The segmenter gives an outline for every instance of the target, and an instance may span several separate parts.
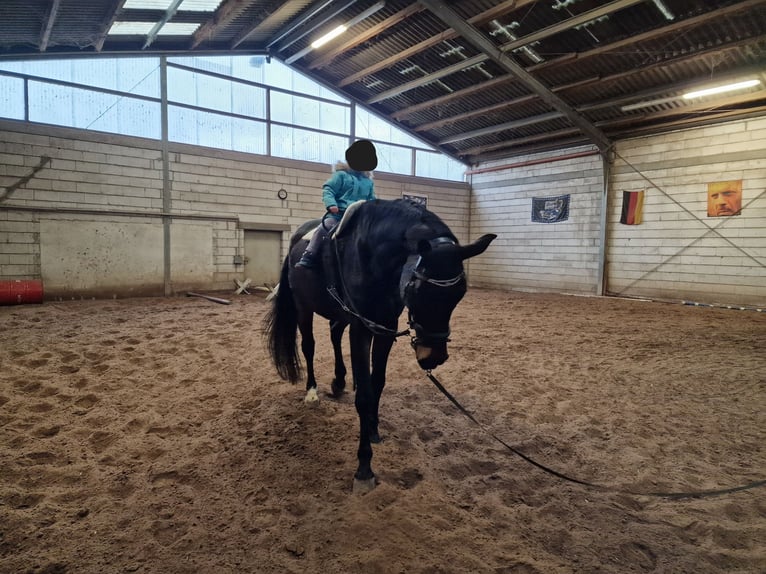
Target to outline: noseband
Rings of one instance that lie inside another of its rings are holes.
[[[427,276],[422,267],[422,256],[412,254],[405,265],[401,285],[401,293],[402,299],[408,308],[408,325],[417,333],[411,339],[411,344],[414,348],[419,345],[428,346],[448,342],[450,333],[449,329],[445,332],[430,332],[416,321],[410,308],[411,299],[421,284],[426,283],[441,288],[448,288],[459,284],[465,277],[465,271],[450,279],[435,279]],[[455,244],[454,240],[444,237],[440,237],[430,241],[432,247],[445,244]],[[409,269],[413,269],[409,278],[405,283],[406,274]]]

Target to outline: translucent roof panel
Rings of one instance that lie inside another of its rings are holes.
[[[214,12],[222,2],[222,0],[184,0],[180,6],[180,10],[185,11]]]
[[[126,0],[123,9],[134,9],[167,10],[171,4],[173,0]]]
[[[160,30],[158,34],[162,36],[173,35],[180,36],[193,34],[200,25],[197,23],[177,23],[171,22],[165,24]]]
[[[116,21],[109,30],[109,35],[145,35],[149,33],[154,26],[154,22],[126,22]]]

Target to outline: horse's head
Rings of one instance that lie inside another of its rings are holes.
[[[447,237],[418,241],[418,253],[413,255],[405,266],[402,275],[402,298],[409,311],[409,325],[415,332],[412,343],[419,364],[423,370],[431,370],[444,363],[448,358],[447,345],[450,333],[450,318],[453,311],[466,292],[467,285],[463,265],[464,260],[484,252],[496,235],[488,233],[473,243],[462,247]]]

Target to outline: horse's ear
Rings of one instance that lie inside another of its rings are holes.
[[[422,239],[418,241],[417,251],[420,256],[424,255],[431,251],[432,247],[429,241]]]
[[[497,236],[496,234],[486,234],[473,243],[460,247],[460,255],[463,260],[473,257],[482,253],[486,250],[489,245]]]

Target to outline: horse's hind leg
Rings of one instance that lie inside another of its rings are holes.
[[[308,313],[299,320],[298,326],[301,334],[301,349],[306,362],[307,377],[305,402],[310,405],[314,405],[318,403],[319,399],[317,392],[317,385],[314,372],[314,367],[313,362],[315,350],[315,340],[313,334],[313,313]]]
[[[345,378],[347,371],[343,359],[341,342],[343,333],[348,323],[341,321],[331,321],[330,326],[331,340],[334,352],[335,368],[335,376],[331,384],[332,396],[338,399],[344,392],[346,384]]]

